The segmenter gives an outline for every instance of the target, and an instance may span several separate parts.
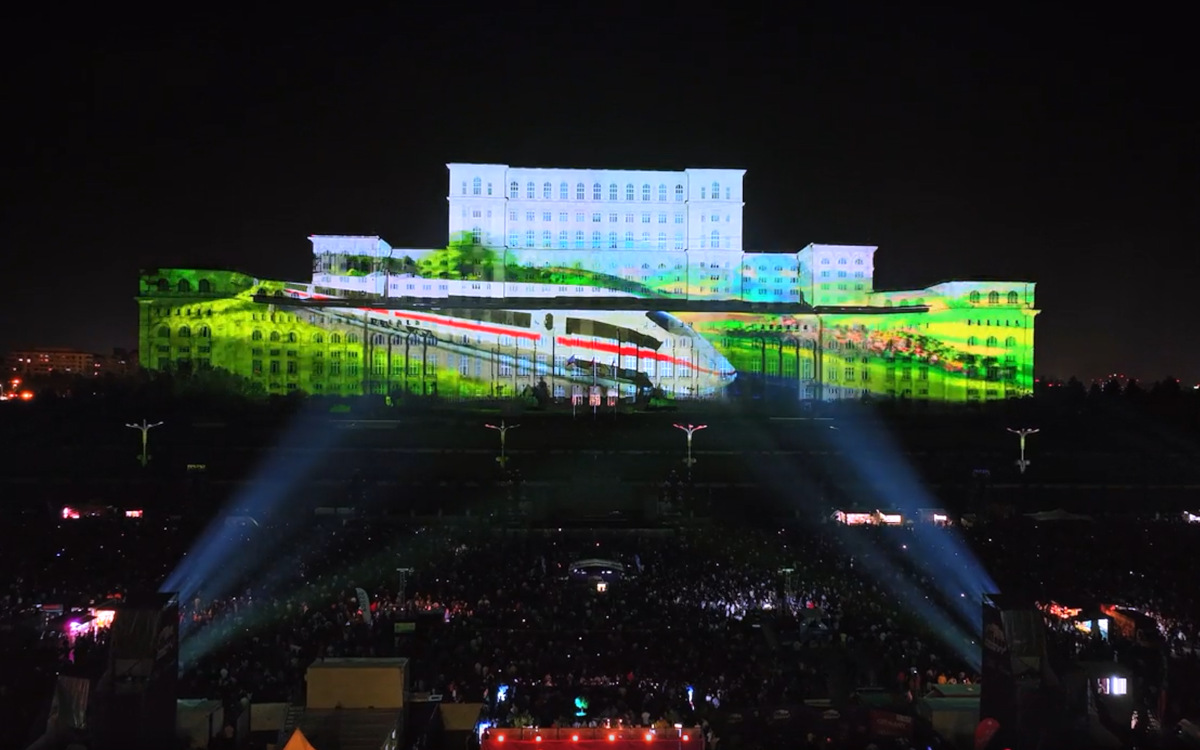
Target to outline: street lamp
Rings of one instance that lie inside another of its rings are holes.
[[[507,425],[503,420],[499,426],[489,424],[485,424],[486,428],[498,431],[500,435],[500,456],[496,459],[503,469],[507,463],[506,451],[506,437],[507,431],[518,428],[521,425]]]
[[[398,576],[398,601],[402,604],[405,599],[406,593],[408,576],[414,572],[414,569],[405,567],[401,567],[396,569]]]
[[[1019,439],[1020,452],[1020,456],[1016,463],[1021,474],[1025,474],[1026,468],[1032,463],[1025,458],[1026,440],[1027,436],[1038,433],[1040,430],[1036,428],[1025,428],[1019,429],[1007,428],[1008,432],[1018,435]]]
[[[151,424],[145,418],[141,424],[127,424],[127,428],[137,429],[141,431],[142,439],[142,449],[140,457],[140,462],[144,469],[147,465],[150,458],[147,452],[149,430],[162,425],[163,421]]]
[[[692,449],[693,437],[696,432],[707,428],[707,425],[697,425],[687,424],[689,425],[673,424],[674,427],[686,433],[687,456],[684,460],[685,465],[687,466],[690,474],[691,468],[694,464],[695,460],[692,456]]]

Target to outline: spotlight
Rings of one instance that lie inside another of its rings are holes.
[[[683,734],[682,737],[682,741],[685,742],[689,741],[690,738],[688,734]]]
[[[539,734],[540,735],[535,735],[534,739],[536,743],[538,743],[542,742],[543,737]]]
[[[653,734],[648,732],[644,736],[645,741],[649,742],[653,740]]]
[[[505,740],[505,735],[501,734],[496,736],[498,737],[496,738],[498,743],[503,743]]]
[[[608,736],[608,741],[611,742],[615,742],[616,740],[616,735],[610,733]]]
[[[577,742],[580,740],[580,736],[577,734],[573,734],[571,737],[572,742]]]

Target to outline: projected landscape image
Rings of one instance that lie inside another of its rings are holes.
[[[162,268],[143,277],[143,365],[157,369],[220,367],[261,384],[265,392],[345,395],[397,393],[448,398],[517,396],[541,388],[558,400],[590,396],[594,388],[621,399],[712,398],[755,389],[809,400],[876,396],[958,400],[1006,398],[1028,394],[1032,385],[1032,314],[1020,305],[971,303],[971,290],[959,298],[927,294],[921,300],[885,297],[874,306],[816,309],[802,302],[778,312],[705,311],[687,294],[677,301],[645,291],[649,285],[564,266],[549,270],[499,261],[505,255],[482,247],[371,261],[372,271],[357,257],[345,265],[319,257],[313,284],[260,280],[234,273]],[[663,302],[633,306],[630,300]]]

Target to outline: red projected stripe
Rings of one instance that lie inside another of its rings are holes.
[[[391,311],[394,316],[419,320],[453,328],[497,335],[510,335],[524,340],[537,341],[540,337],[536,334],[525,331],[504,328],[443,318],[407,311]],[[388,311],[365,308],[359,308],[367,311],[386,315]]]
[[[595,342],[584,339],[565,337],[557,337],[555,342],[559,345],[573,347],[611,354],[622,355],[639,356],[644,359],[651,359],[662,362],[668,362],[695,369],[710,375],[721,375],[717,371],[693,364],[690,360],[674,357],[670,355],[650,350],[639,350],[635,347],[618,346],[614,344]]]

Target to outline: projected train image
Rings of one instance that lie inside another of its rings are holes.
[[[544,380],[557,397],[577,396],[595,386],[623,397],[647,397],[656,389],[678,396],[705,397],[716,395],[736,378],[736,370],[714,346],[676,316],[660,311],[619,311],[464,309],[411,310],[334,306],[309,309],[305,314],[323,327],[363,328],[374,358],[392,359],[406,349],[404,372],[410,372],[414,348],[420,348],[419,367],[427,372],[429,368],[456,370],[459,379],[493,383],[500,392],[515,392]],[[290,283],[281,290],[287,298],[299,300],[328,300],[332,297]],[[401,369],[384,364],[383,371]]]

